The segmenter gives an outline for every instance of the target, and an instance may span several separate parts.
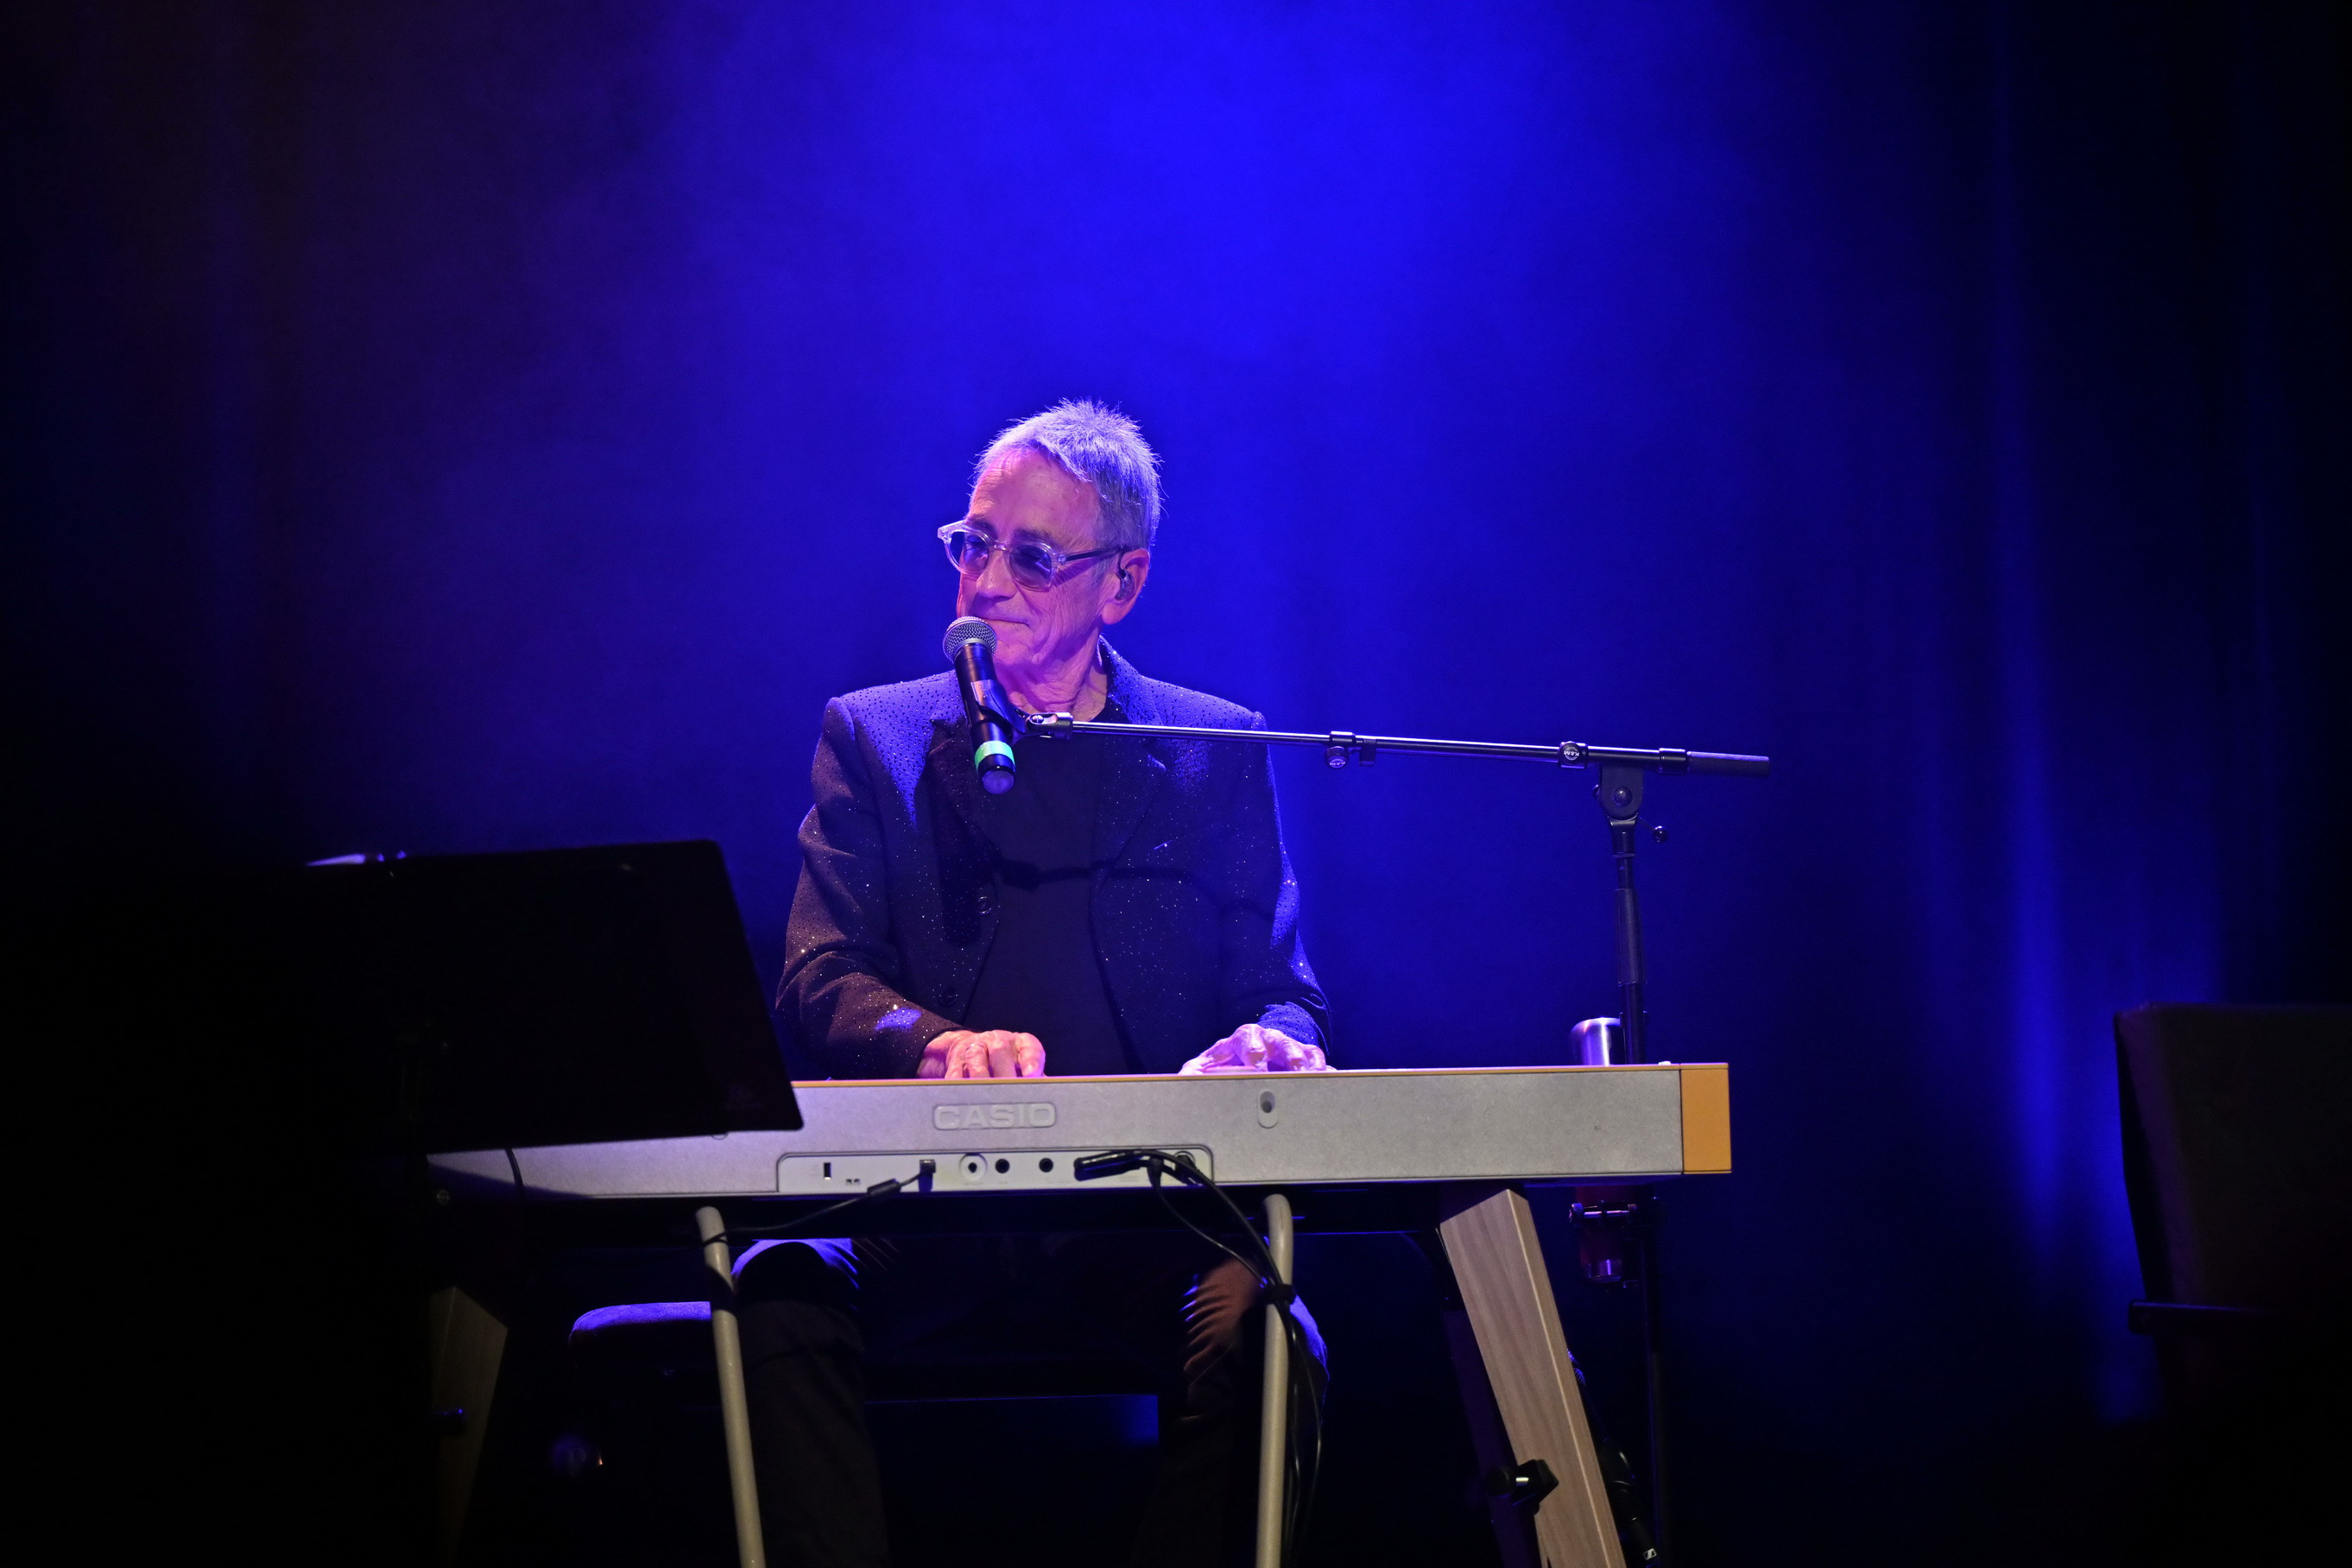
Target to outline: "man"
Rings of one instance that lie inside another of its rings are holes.
[[[1022,741],[1015,788],[998,796],[981,790],[953,673],[836,698],[824,714],[779,1005],[819,1063],[835,1077],[1013,1078],[1077,1074],[1324,1070],[1325,1004],[1297,938],[1297,894],[1284,851],[1263,747],[1100,738]],[[874,1463],[861,1419],[865,1352],[925,1364],[1059,1354],[1135,1363],[1164,1375],[1162,1468],[1133,1561],[1209,1564],[1232,1556],[1251,1530],[1255,1455],[1257,1283],[1246,1268],[1188,1240],[1100,1235],[792,1244],[758,1249],[739,1267],[764,1520],[781,1562],[871,1568],[887,1561]],[[1130,722],[1231,727],[1262,722],[1245,709],[1143,677],[1102,641],[1147,585],[1160,511],[1157,459],[1130,419],[1093,403],[1067,402],[1004,430],[982,456],[965,517],[940,531],[958,579],[956,612],[991,623],[1000,682],[1019,709]]]

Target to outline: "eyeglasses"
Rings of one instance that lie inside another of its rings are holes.
[[[1088,559],[1118,553],[1123,547],[1113,546],[1069,553],[1034,541],[1006,545],[961,521],[947,524],[938,531],[950,563],[959,572],[976,577],[984,572],[992,554],[1003,552],[1013,581],[1022,587],[1038,592],[1052,587],[1070,564]]]

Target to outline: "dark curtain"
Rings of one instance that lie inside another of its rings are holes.
[[[20,934],[107,908],[172,868],[689,836],[724,844],[762,963],[776,962],[818,709],[834,691],[929,671],[950,591],[930,530],[958,513],[970,458],[999,426],[1066,395],[1118,401],[1162,447],[1171,506],[1150,595],[1119,644],[1149,672],[1248,701],[1279,726],[1769,752],[1771,781],[1669,780],[1652,797],[1671,839],[1643,850],[1659,1055],[1732,1063],[1738,1173],[1675,1193],[1666,1243],[1683,1534],[1689,1562],[1969,1561],[2074,1537],[2129,1500],[2114,1437],[2153,1408],[2152,1363],[2121,1321],[2138,1284],[2119,1178],[2109,1014],[2141,1000],[2352,1000],[2343,799],[2347,422],[2346,17],[2331,5],[1708,5],[772,6],[712,0],[674,6],[50,4],[15,12],[0,58],[5,111],[4,467],[11,848]],[[1301,754],[1278,777],[1343,1063],[1425,1065],[1559,1061],[1574,1018],[1611,1011],[1605,831],[1579,776],[1406,758],[1338,775]],[[126,940],[75,995],[98,1006],[153,961]],[[118,1082],[181,1047],[166,1034],[100,1065]]]

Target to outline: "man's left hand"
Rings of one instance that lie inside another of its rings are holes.
[[[1250,1023],[1245,1025],[1185,1064],[1179,1071],[1185,1075],[1219,1075],[1223,1074],[1331,1070],[1319,1046],[1300,1042],[1274,1028]]]

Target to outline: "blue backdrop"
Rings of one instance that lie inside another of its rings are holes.
[[[702,4],[52,6],[9,51],[8,641],[22,735],[19,858],[36,871],[710,836],[726,847],[757,952],[773,978],[819,708],[835,691],[930,671],[952,586],[931,531],[960,511],[971,457],[1002,424],[1069,395],[1118,403],[1165,455],[1169,510],[1149,595],[1118,640],[1147,672],[1249,702],[1277,726],[1769,752],[1771,781],[1667,780],[1651,796],[1672,840],[1643,851],[1658,1055],[1734,1064],[1738,1174],[1678,1191],[1667,1244],[1685,1522],[1696,1562],[1812,1561],[1833,1521],[1914,1560],[1960,1549],[1951,1514],[2054,1439],[2147,1411],[2153,1368],[2121,1321],[2138,1284],[2118,1173],[2109,1014],[2143,999],[2342,999],[2344,830],[2335,822],[2347,422],[2345,25],[2326,6],[1716,5]],[[1278,782],[1344,1065],[1555,1062],[1574,1019],[1612,1010],[1605,833],[1585,774],[1404,757],[1342,773],[1284,757]]]

